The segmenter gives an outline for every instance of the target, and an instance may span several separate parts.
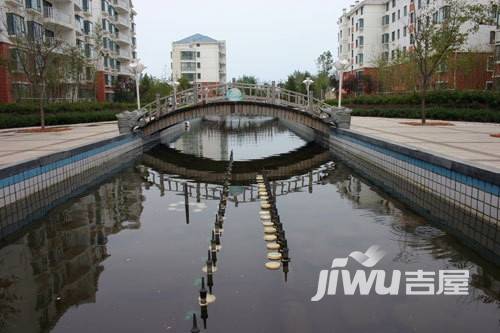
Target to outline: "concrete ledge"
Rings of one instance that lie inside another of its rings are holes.
[[[37,158],[19,162],[20,163],[11,164],[0,168],[0,180],[9,177],[19,174],[37,167],[45,166],[58,161],[63,160],[94,149],[102,147],[106,145],[119,142],[128,139],[136,138],[137,136],[130,134],[125,134],[112,138],[80,146],[67,151],[53,153]]]
[[[349,137],[393,151],[422,161],[430,163],[475,179],[481,180],[495,185],[500,186],[500,170],[477,165],[457,159],[451,159],[447,157],[413,148],[404,145],[399,143],[398,144],[387,141],[374,138],[363,134],[357,133],[351,130],[339,129],[333,129],[333,133],[336,135],[343,135]]]

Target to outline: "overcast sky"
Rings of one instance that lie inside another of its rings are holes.
[[[136,20],[139,59],[148,67],[147,72],[163,78],[166,74],[170,77],[170,52],[172,42],[199,32],[219,40],[225,40],[227,44],[227,62],[228,78],[237,77],[244,74],[257,76],[261,80],[282,80],[295,69],[316,71],[315,60],[324,50],[331,50],[336,56],[337,40],[337,20],[344,7],[348,7],[355,0],[254,0],[250,1],[232,0],[132,0],[138,13]]]

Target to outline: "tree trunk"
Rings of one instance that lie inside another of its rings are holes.
[[[39,108],[40,112],[41,128],[44,129],[45,129],[45,119],[44,104],[45,90],[45,86],[46,85],[42,84],[40,92]]]
[[[428,88],[428,82],[427,78],[423,78],[422,82],[421,97],[421,119],[422,125],[425,125],[426,123],[426,100]]]

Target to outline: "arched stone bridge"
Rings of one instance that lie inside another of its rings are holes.
[[[328,149],[312,143],[309,143],[298,149],[279,156],[272,156],[258,160],[248,161],[235,161],[233,165],[232,180],[232,185],[246,185],[254,183],[256,175],[265,171],[268,178],[273,181],[287,179],[295,175],[301,174],[305,173],[326,163],[331,160],[331,154]],[[178,175],[184,178],[207,182],[213,184],[221,184],[224,180],[225,173],[224,172],[227,165],[227,161],[218,161],[207,158],[198,157],[193,155],[185,154],[174,149],[161,145],[145,153],[143,157],[143,163],[155,169],[167,174],[173,174]]]
[[[280,88],[274,82],[270,85],[258,85],[238,83],[233,81],[232,83],[211,85],[199,88],[196,84],[193,88],[162,97],[158,96],[154,102],[147,105],[140,111],[140,117],[137,122],[131,121],[132,115],[119,117],[119,125],[121,129],[125,128],[137,130],[141,130],[146,135],[152,135],[176,124],[205,116],[227,116],[231,115],[252,116],[266,116],[275,117],[309,127],[322,133],[329,134],[331,127],[350,128],[350,110],[342,108],[336,108],[319,100],[300,93]]]

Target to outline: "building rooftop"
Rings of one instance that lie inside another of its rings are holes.
[[[174,44],[181,44],[200,43],[218,43],[218,41],[210,37],[198,33],[183,39],[174,42]]]

